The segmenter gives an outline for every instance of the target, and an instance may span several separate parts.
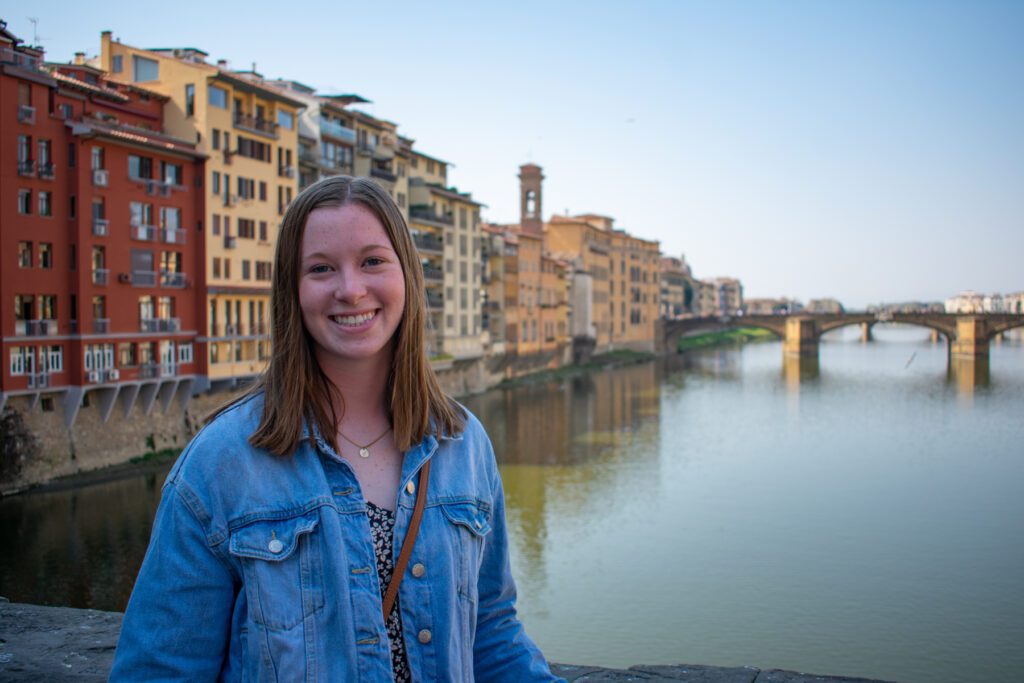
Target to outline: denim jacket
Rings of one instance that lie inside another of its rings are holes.
[[[111,680],[393,681],[390,652],[365,501],[351,468],[318,435],[307,430],[293,456],[277,457],[247,444],[262,411],[262,396],[254,396],[225,411],[193,439],[167,477],[148,549],[125,615]],[[464,432],[452,438],[428,436],[405,454],[397,503],[394,536],[396,557],[410,521],[420,467],[429,459],[432,463],[427,500],[419,534],[399,590],[399,603],[408,660],[415,681],[555,681],[542,654],[526,634],[515,612],[516,590],[510,573],[502,487],[489,439],[478,420],[470,414]]]

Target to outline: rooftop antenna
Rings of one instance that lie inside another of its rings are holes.
[[[33,46],[40,46],[40,42],[43,38],[38,35],[38,27],[39,19],[35,17],[27,17],[27,19],[33,26]]]

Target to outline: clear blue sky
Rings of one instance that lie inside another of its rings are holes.
[[[365,110],[396,122],[421,150],[456,163],[450,180],[490,206],[484,217],[504,223],[517,220],[517,165],[530,160],[545,168],[544,212],[602,212],[636,235],[659,240],[666,254],[685,253],[698,277],[729,275],[743,279],[746,296],[839,297],[847,306],[908,299],[941,299],[967,287],[990,293],[1024,289],[1024,2],[861,1],[853,2],[521,2],[509,3],[394,2],[389,4],[247,2],[234,12],[226,4],[185,0],[146,7],[48,0],[29,3],[0,0],[0,15],[19,36],[32,40],[31,15],[50,60],[67,61],[78,49],[95,55],[104,28],[134,46],[195,46],[242,69],[255,64],[264,76],[293,78],[328,92],[356,92],[374,101]]]

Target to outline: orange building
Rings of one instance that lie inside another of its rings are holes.
[[[54,398],[61,396],[66,425],[72,425],[85,393],[96,393],[105,419],[118,396],[129,410],[139,396],[151,406],[153,397],[186,396],[197,377],[206,374],[200,350],[196,348],[199,297],[204,285],[200,268],[202,241],[196,238],[203,210],[202,196],[193,189],[202,176],[204,160],[192,143],[162,133],[165,97],[146,89],[109,80],[105,73],[84,64],[44,65],[41,52],[24,46],[0,24],[1,100],[19,104],[0,111],[0,222],[2,229],[0,296],[5,364],[1,386],[4,397],[24,395],[43,400],[43,409],[54,409]]]

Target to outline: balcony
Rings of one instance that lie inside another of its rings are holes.
[[[93,323],[93,334],[107,334],[110,330],[110,320],[105,318],[94,318]]]
[[[50,385],[50,374],[45,372],[42,373],[28,374],[28,389],[39,389],[48,388]]]
[[[278,173],[279,177],[290,178],[295,178],[295,166],[282,166],[278,168]]]
[[[160,231],[161,240],[167,244],[185,244],[186,240],[186,231],[182,229],[172,228],[162,228]]]
[[[18,160],[18,175],[25,177],[31,177],[36,175],[36,164],[35,160]]]
[[[27,105],[19,105],[17,113],[17,119],[19,123],[33,124],[35,123],[36,111],[34,107]]]
[[[233,157],[236,153],[236,152],[230,150],[225,148],[223,151],[223,161],[225,165],[231,165]]]
[[[305,164],[311,166],[316,166],[319,162],[319,156],[315,150],[311,148],[300,145],[298,153],[298,159],[301,164]]]
[[[100,286],[107,286],[109,279],[109,269],[104,269],[94,268],[92,271],[92,284]]]
[[[180,272],[161,271],[161,286],[169,288],[184,288],[187,284],[187,278],[185,274]]]
[[[175,186],[173,183],[150,179],[143,179],[135,178],[135,180],[144,182],[145,191],[148,195],[164,197],[170,197]]]
[[[132,225],[131,234],[132,239],[141,241],[152,242],[156,240],[157,229],[156,226],[143,224]]]
[[[443,281],[443,274],[442,270],[428,264],[422,264],[423,274],[425,281],[434,281],[439,282]]]
[[[443,240],[435,234],[413,233],[413,240],[415,245],[420,252],[439,253],[443,253]]]
[[[130,280],[133,286],[140,287],[156,287],[156,271],[132,271]]]
[[[367,141],[363,141],[358,144],[357,149],[357,153],[361,156],[365,156],[369,157],[373,156],[374,151],[376,147],[374,143]]]
[[[321,157],[320,164],[323,169],[330,172],[352,175],[353,173],[353,167],[350,163],[327,157]]]
[[[431,290],[426,290],[426,304],[429,309],[443,309],[444,300],[441,293]]]
[[[53,180],[55,176],[55,164],[52,162],[47,162],[45,163],[40,163],[38,169],[38,174],[41,179]]]
[[[180,318],[140,318],[140,331],[149,333],[160,332],[175,332],[180,331]]]
[[[101,187],[107,187],[109,179],[108,171],[105,169],[94,169],[92,173],[92,181],[94,186]]]
[[[409,212],[410,218],[432,222],[450,226],[454,224],[454,214],[443,215],[436,212],[428,206],[422,205],[410,206]]]
[[[321,135],[325,135],[352,145],[356,143],[357,136],[355,130],[344,126],[338,123],[321,119],[320,124]]]
[[[92,234],[95,236],[106,237],[109,233],[109,221],[106,219],[98,218],[94,218],[92,225]]]
[[[160,365],[155,363],[144,363],[139,366],[138,371],[138,377],[141,379],[145,379],[156,378],[160,376]]]
[[[233,123],[236,128],[245,130],[276,139],[278,136],[276,130],[278,125],[273,122],[257,118],[251,115],[239,112],[235,112],[233,119]]]
[[[224,249],[233,249],[237,248],[237,237],[228,235],[224,235]]]
[[[389,170],[377,167],[373,167],[370,174],[372,177],[382,179],[394,183],[397,179],[397,175]]]
[[[56,335],[58,331],[57,321],[50,319],[44,319],[40,320],[22,320],[16,321],[15,334],[18,336],[43,336]]]

